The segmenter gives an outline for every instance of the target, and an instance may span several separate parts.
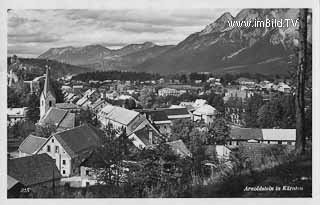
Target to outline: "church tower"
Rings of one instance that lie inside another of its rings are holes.
[[[40,119],[41,119],[45,116],[47,112],[51,107],[55,107],[56,101],[55,93],[54,92],[51,86],[50,81],[50,70],[48,66],[46,66],[46,76],[43,90],[40,97]]]

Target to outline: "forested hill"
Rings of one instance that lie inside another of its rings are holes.
[[[31,58],[19,58],[13,62],[12,63],[9,56],[7,60],[8,64],[8,73],[11,69],[15,72],[25,72],[25,75],[26,79],[24,80],[29,80],[33,79],[33,78],[44,74],[46,69],[46,65],[47,65],[51,68],[53,77],[57,78],[70,74],[68,75],[76,74],[93,71],[93,69],[80,66],[72,65],[64,63],[59,62],[54,60],[39,59]]]
[[[72,80],[78,80],[82,81],[95,80],[101,81],[108,80],[137,80],[141,81],[154,80],[160,79],[162,77],[158,74],[149,73],[143,72],[133,72],[115,71],[98,71],[94,72],[91,72],[83,73],[73,76]]]

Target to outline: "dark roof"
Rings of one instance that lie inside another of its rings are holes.
[[[178,115],[188,115],[189,113],[187,109],[188,108],[164,108],[166,109],[160,108],[162,109],[157,109],[160,110],[164,111],[167,115],[167,116]]]
[[[36,152],[44,143],[45,145],[45,143],[47,139],[45,138],[40,137],[32,135],[29,135],[21,144],[19,147],[19,151],[24,152],[22,153],[32,154]]]
[[[262,130],[257,128],[232,128],[230,132],[230,135],[231,139],[246,140],[254,139],[257,140],[262,140],[263,138]]]
[[[167,121],[169,120],[167,115],[166,112],[159,110],[155,111],[153,111],[149,113],[151,117],[152,120],[155,121]]]
[[[164,110],[147,109],[136,109],[136,111],[147,115],[148,120],[150,115],[152,121],[165,121],[169,120],[167,115],[165,111],[164,113]]]
[[[80,154],[84,151],[87,151],[94,148],[98,146],[100,141],[100,134],[98,130],[92,126],[87,124],[82,125],[62,132],[56,133],[53,135],[61,144],[66,151],[70,156],[71,157],[75,157]]]
[[[41,154],[18,158],[8,160],[8,175],[19,181],[26,186],[33,185],[49,181],[53,179],[60,179],[61,175],[55,164],[54,160],[50,156],[45,153]]]
[[[46,115],[40,120],[40,124],[49,124],[53,125],[57,127],[65,128],[70,128],[74,127],[75,121],[75,114],[70,112],[66,110],[53,107],[51,107],[48,111]]]
[[[104,168],[106,164],[106,163],[102,156],[100,156],[102,155],[96,152],[98,151],[93,150],[83,162],[81,162],[80,166],[91,167],[97,167]]]
[[[158,141],[163,137],[156,132],[156,131],[151,128],[147,126],[143,128],[138,130],[139,131],[134,132],[137,137],[147,146],[151,145],[149,139],[149,132],[152,132],[153,144],[158,142]]]

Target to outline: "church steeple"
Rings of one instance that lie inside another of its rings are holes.
[[[46,68],[46,76],[44,85],[43,92],[42,92],[45,97],[50,94],[54,96],[52,97],[55,97],[55,94],[51,86],[50,79],[50,69],[47,65]]]
[[[51,107],[55,107],[56,101],[55,93],[54,92],[51,86],[50,79],[50,69],[47,65],[46,67],[46,76],[43,90],[40,97],[40,119],[42,119],[50,108]]]

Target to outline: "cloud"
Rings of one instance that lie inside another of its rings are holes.
[[[149,41],[162,45],[167,44],[176,44],[183,40],[192,33],[200,31],[207,25],[211,23],[224,12],[229,11],[234,15],[240,9],[211,9],[169,9],[165,10],[157,9],[137,9],[115,10],[10,10],[8,13],[8,43],[11,45],[7,52],[16,53],[23,53],[27,55],[38,55],[52,47],[75,46],[77,47],[92,44],[99,44],[113,48],[127,45],[133,43],[141,43]]]

